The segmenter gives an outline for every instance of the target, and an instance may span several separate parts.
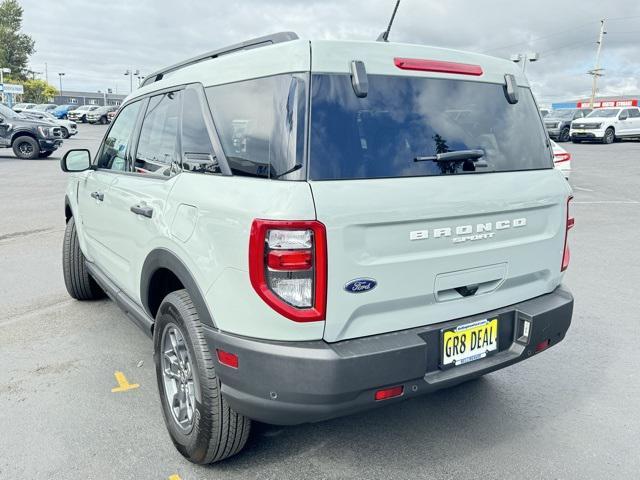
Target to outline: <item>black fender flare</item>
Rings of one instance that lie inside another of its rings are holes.
[[[143,265],[141,274],[140,291],[140,298],[145,311],[150,318],[153,318],[148,306],[149,296],[148,294],[150,281],[156,271],[162,268],[169,270],[178,278],[190,295],[198,313],[201,322],[210,327],[217,328],[213,319],[206,305],[203,294],[194,279],[190,271],[178,257],[168,249],[162,248],[157,248],[149,253]]]

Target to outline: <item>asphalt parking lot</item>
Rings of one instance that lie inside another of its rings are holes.
[[[164,426],[156,386],[151,343],[109,300],[83,304],[67,297],[61,270],[61,246],[64,229],[64,175],[59,168],[59,159],[67,148],[89,147],[94,153],[106,127],[80,125],[78,137],[65,141],[63,150],[46,160],[19,161],[8,148],[0,151],[0,302],[3,311],[0,322],[0,478],[41,479],[229,479],[456,478],[638,479],[640,428],[639,319],[637,289],[640,284],[639,228],[640,222],[640,141],[607,145],[562,145],[573,154],[574,215],[577,223],[571,234],[572,260],[565,282],[576,296],[573,324],[564,342],[533,359],[460,386],[386,408],[318,424],[285,428],[257,425],[244,452],[216,466],[197,467],[184,460],[173,447]],[[117,385],[116,372],[122,372],[130,387],[111,392]]]

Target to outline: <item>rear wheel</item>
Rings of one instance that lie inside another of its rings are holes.
[[[602,142],[605,144],[612,144],[615,140],[615,133],[614,128],[610,127],[606,129]]]
[[[103,298],[105,294],[86,269],[85,258],[82,252],[78,241],[75,221],[72,216],[67,223],[63,243],[63,273],[66,288],[70,296],[78,300],[93,300]]]
[[[16,156],[21,159],[25,159],[30,160],[38,158],[39,152],[39,145],[37,141],[33,138],[29,136],[20,136],[14,140],[13,145],[13,151]]]
[[[213,357],[204,337],[203,328],[189,294],[186,290],[178,290],[166,296],[157,312],[154,330],[154,356],[158,386],[165,423],[174,444],[179,452],[191,462],[202,464],[214,463],[236,454],[244,447],[249,435],[251,420],[233,411],[222,397]]]

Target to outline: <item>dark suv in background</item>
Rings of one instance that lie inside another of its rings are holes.
[[[570,139],[570,128],[572,120],[581,119],[590,113],[593,109],[585,108],[581,109],[575,108],[569,108],[567,109],[562,109],[552,110],[544,119],[544,123],[550,137],[559,142],[568,142]]]
[[[48,121],[26,117],[0,104],[0,147],[12,148],[14,153],[18,158],[27,159],[45,158],[51,155],[62,143],[62,137],[61,128],[57,125]]]

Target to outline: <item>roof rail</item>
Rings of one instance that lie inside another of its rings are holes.
[[[144,86],[160,80],[167,74],[194,64],[228,54],[234,53],[240,51],[281,43],[298,39],[298,35],[293,32],[280,32],[252,39],[199,55],[147,75],[141,85]]]

